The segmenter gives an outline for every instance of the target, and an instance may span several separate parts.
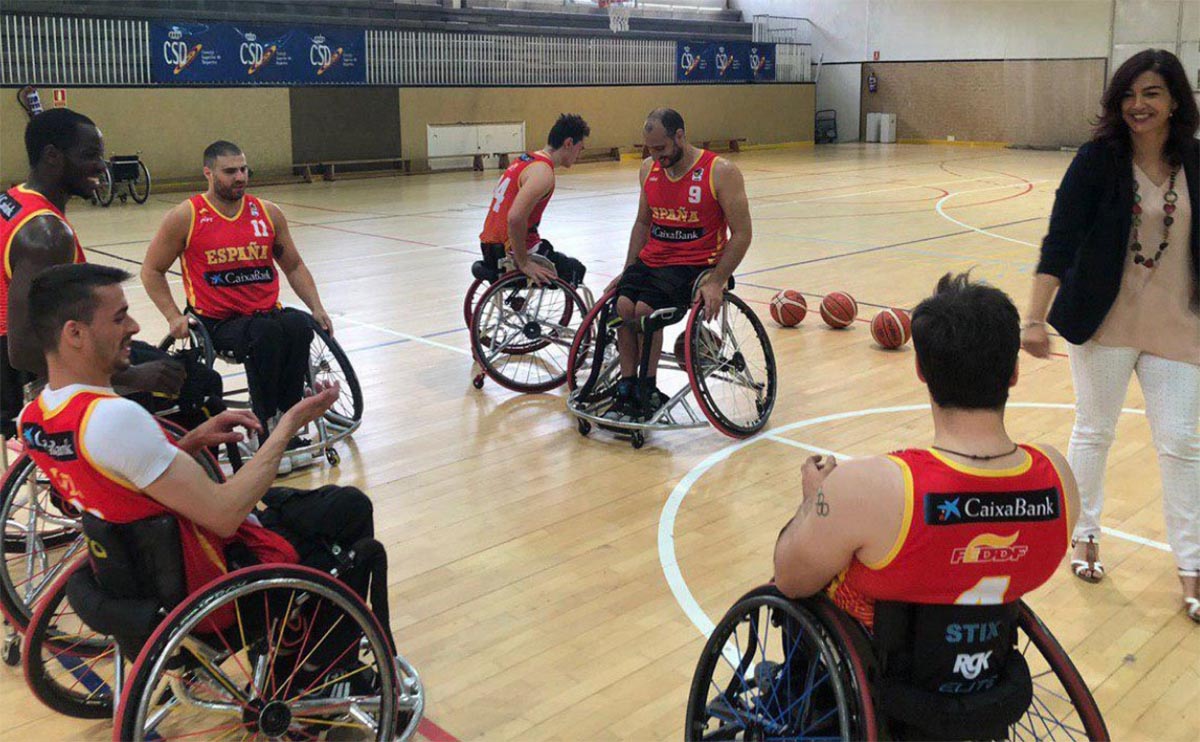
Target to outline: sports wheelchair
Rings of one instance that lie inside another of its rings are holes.
[[[1103,718],[1084,680],[1054,637],[1026,604],[933,606],[898,603],[878,603],[872,635],[823,594],[796,602],[783,597],[772,584],[747,592],[726,614],[709,637],[695,671],[689,697],[684,736],[686,740],[819,739],[850,740],[905,739],[1109,739]]]
[[[747,438],[765,427],[776,400],[777,378],[773,351],[763,325],[744,300],[732,293],[734,282],[731,277],[717,318],[705,320],[702,302],[697,301],[698,288],[707,275],[705,271],[693,285],[693,304],[656,310],[641,320],[642,350],[640,377],[647,376],[653,335],[686,318],[685,328],[674,344],[674,352],[663,350],[658,369],[682,371],[689,381],[642,421],[619,421],[604,417],[613,405],[620,374],[617,332],[622,322],[616,310],[617,288],[611,290],[591,309],[575,337],[570,350],[568,372],[568,410],[576,417],[579,434],[588,436],[594,425],[628,436],[635,450],[644,446],[646,431],[712,427],[733,438]]]
[[[0,575],[0,606],[7,624],[1,657],[6,665],[14,666],[20,662],[20,634],[25,632],[38,601],[71,560],[86,551],[81,522],[82,514],[61,495],[27,453],[22,453],[10,465],[0,486],[0,517],[4,525],[4,557]],[[213,481],[224,482],[224,471],[210,452],[202,451],[194,457]],[[157,418],[169,438],[179,441],[188,431],[165,419]]]
[[[92,198],[93,203],[105,207],[110,206],[116,196],[125,204],[127,196],[139,204],[145,203],[149,198],[151,187],[151,177],[147,166],[140,158],[140,153],[124,156],[115,156],[107,162],[105,171]],[[127,192],[117,192],[120,185],[126,185]]]
[[[86,513],[82,519],[90,556],[72,562],[49,589],[33,615],[23,642],[24,673],[32,693],[51,709],[80,719],[113,718],[113,740],[143,740],[193,736],[214,739],[233,734],[274,739],[315,739],[330,731],[329,738],[390,740],[411,738],[423,714],[424,696],[421,680],[411,665],[396,653],[388,622],[385,552],[379,542],[365,538],[346,551],[331,550],[333,567],[328,572],[292,564],[250,564],[221,576],[187,596],[178,520],[170,514],[116,526]]]
[[[563,384],[567,377],[568,350],[584,316],[593,304],[592,293],[582,282],[586,270],[579,261],[555,251],[548,241],[543,240],[530,259],[556,270],[557,278],[543,285],[531,284],[500,245],[487,245],[491,252],[485,260],[476,261],[472,267],[473,280],[464,299],[464,319],[469,330],[473,358],[479,369],[473,379],[474,388],[481,389],[487,376],[510,390],[525,393],[547,392]]]
[[[337,466],[342,459],[334,444],[351,435],[361,424],[363,409],[363,395],[359,382],[346,354],[335,338],[318,325],[311,315],[305,313],[315,333],[310,348],[306,387],[311,388],[318,382],[330,383],[336,381],[341,385],[341,396],[326,413],[313,424],[314,434],[310,445],[290,450],[289,453],[323,454],[331,466]],[[218,359],[234,366],[243,362],[233,354],[216,350],[207,329],[189,307],[185,312],[189,319],[189,336],[181,340],[169,335],[160,342],[159,349],[176,354],[196,354],[207,367],[212,368]],[[226,405],[233,408],[250,408],[249,389],[226,390]]]

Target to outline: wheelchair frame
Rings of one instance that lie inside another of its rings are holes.
[[[576,417],[578,432],[586,438],[594,426],[628,436],[634,449],[639,449],[645,444],[645,432],[713,427],[732,438],[746,438],[762,429],[767,423],[777,395],[777,375],[772,348],[760,320],[745,302],[726,288],[721,313],[725,336],[737,341],[729,326],[729,306],[733,305],[749,322],[763,350],[767,380],[761,385],[748,375],[741,346],[734,347],[729,358],[724,358],[724,349],[700,348],[702,332],[712,333],[703,326],[703,303],[695,301],[690,307],[674,307],[655,310],[641,320],[643,337],[648,337],[681,320],[680,314],[686,313],[687,324],[683,336],[684,358],[664,348],[657,367],[682,371],[688,375],[688,384],[673,394],[644,421],[619,421],[604,417],[612,405],[615,385],[620,373],[615,333],[622,320],[611,317],[604,328],[599,327],[606,305],[614,304],[610,314],[615,315],[616,287],[593,306],[573,341],[569,359],[567,408]],[[728,375],[745,388],[765,392],[767,400],[760,406],[758,419],[748,426],[739,426],[728,420],[705,391],[705,381],[726,367],[733,371]],[[642,376],[648,371],[650,342],[643,342],[641,365]],[[703,367],[703,359],[714,350],[721,356],[721,363],[709,368]],[[707,275],[707,271],[694,282],[693,297],[697,297],[698,287]],[[693,409],[688,396],[693,397],[699,410]],[[586,368],[586,378],[579,379]]]
[[[331,466],[339,466],[342,457],[333,445],[353,434],[362,423],[363,396],[359,382],[346,354],[334,337],[321,328],[309,314],[305,312],[314,331],[314,343],[321,342],[340,368],[345,379],[341,400],[350,394],[351,408],[349,416],[336,411],[338,404],[313,423],[316,433],[313,442],[306,446],[289,450],[289,454],[304,453],[323,454]],[[244,366],[230,354],[217,351],[214,347],[207,328],[189,307],[184,313],[189,319],[189,337],[182,341],[169,335],[159,343],[160,350],[173,350],[179,342],[183,342],[201,351],[206,365],[212,369],[218,359],[233,365]],[[332,366],[323,353],[314,365],[313,346],[310,347],[306,386],[312,388],[320,372],[327,372]],[[248,387],[224,391],[225,403],[230,408],[251,409]],[[242,394],[248,395],[245,400],[231,397]]]
[[[142,204],[148,200],[151,192],[151,177],[147,166],[140,158],[140,152],[133,155],[115,156],[106,162],[105,177],[108,188],[103,193],[98,189],[92,199],[94,203],[103,207],[109,207],[116,196],[124,203],[128,195],[135,203]],[[144,192],[135,191],[135,184],[141,181],[145,183]],[[119,185],[126,185],[127,193],[117,193]]]
[[[594,304],[593,295],[586,285],[575,286],[556,276],[550,286],[532,287],[510,256],[499,261],[498,275],[490,281],[488,277],[476,277],[470,286],[464,299],[464,319],[468,329],[475,368],[472,385],[481,390],[487,377],[504,387],[522,393],[547,392],[560,386],[567,380],[567,369],[544,380],[534,382],[522,381],[505,374],[495,362],[502,357],[509,358],[533,355],[552,345],[570,350],[570,341],[559,334],[569,330],[574,313],[584,317]],[[559,322],[539,316],[543,308],[542,299],[548,291],[560,291],[566,299]],[[553,263],[542,255],[532,254],[529,258],[544,267],[553,268]],[[502,348],[492,348],[490,340],[499,337],[506,337]],[[515,293],[528,290],[529,296],[517,297]],[[518,331],[504,335],[504,329]],[[531,342],[520,343],[522,337]],[[486,282],[487,288],[479,292]]]
[[[755,739],[756,734],[785,739],[804,739],[807,730],[823,739],[872,740],[888,738],[887,722],[877,709],[872,680],[880,673],[872,643],[865,630],[823,594],[796,601],[787,599],[772,585],[761,586],[740,597],[716,626],[705,645],[695,671],[689,695],[684,740],[719,739]],[[1108,740],[1108,733],[1101,714],[1084,680],[1057,641],[1024,601],[1018,603],[1017,651],[1029,659],[1036,652],[1048,668],[1032,675],[1035,695],[1022,719],[1008,727],[1012,739],[1060,739],[1059,728],[1067,739]],[[801,656],[798,639],[787,647],[782,622],[792,621],[816,648],[816,658]],[[787,655],[782,664],[768,660],[763,647],[771,643],[771,627],[778,627],[778,639]],[[796,658],[809,663],[805,688],[792,688],[795,668],[788,666]],[[823,695],[827,702],[831,693],[837,707],[814,719],[814,699]],[[733,672],[726,688],[716,681],[716,671],[723,664]],[[1050,706],[1070,703],[1066,719],[1057,718]],[[744,644],[738,638],[738,627],[748,618],[750,630]],[[798,718],[811,724],[799,733],[789,733]],[[1052,676],[1061,685],[1062,693],[1046,686]],[[787,677],[787,692],[780,693],[780,681]],[[714,731],[706,727],[715,720],[721,725]],[[837,715],[836,729],[830,727],[832,713]],[[1072,721],[1081,729],[1066,725]]]

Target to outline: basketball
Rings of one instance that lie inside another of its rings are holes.
[[[772,299],[770,303],[770,312],[773,320],[782,327],[791,327],[797,325],[803,320],[807,312],[807,302],[799,292],[789,289],[778,292]]]
[[[858,308],[855,299],[846,292],[832,292],[824,297],[821,304],[820,311],[822,318],[826,324],[835,329],[841,329],[850,326],[858,316]]]
[[[876,343],[884,349],[898,349],[908,342],[911,336],[911,325],[908,313],[901,309],[895,308],[883,309],[876,314],[871,323],[871,334]]]

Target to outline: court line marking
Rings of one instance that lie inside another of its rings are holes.
[[[1049,182],[1049,179],[1039,179],[1037,180],[968,190],[951,193],[939,199],[934,206],[935,212],[943,218],[957,225],[977,233],[1014,243],[1032,247],[1039,248],[1041,245],[992,232],[985,228],[976,227],[954,218],[945,213],[944,204],[950,199],[958,195],[969,193],[1007,188],[1022,187]]]
[[[880,414],[929,410],[929,404],[872,408],[831,414],[790,423],[743,441],[731,444],[711,454],[690,470],[674,488],[664,504],[660,517],[657,538],[660,565],[671,592],[687,617],[703,636],[708,637],[716,626],[701,607],[690,590],[681,572],[675,550],[674,527],[681,504],[691,489],[708,471],[742,449],[764,440],[781,443],[817,453],[848,458],[842,454],[782,437],[782,433],[835,421]],[[1106,534],[1142,545],[1169,552],[1170,545],[1103,526],[1102,531]],[[1009,409],[1075,409],[1072,403],[1009,403]],[[1122,413],[1145,415],[1144,410],[1123,407]]]
[[[402,332],[376,324],[353,319],[345,316],[337,318],[342,322],[375,330],[411,341],[469,356],[472,354],[469,350],[453,346],[423,337]]]

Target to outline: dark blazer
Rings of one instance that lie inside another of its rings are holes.
[[[1047,320],[1068,342],[1083,344],[1096,332],[1116,299],[1120,287],[1132,222],[1133,180],[1131,156],[1106,143],[1090,142],[1081,147],[1066,173],[1057,192],[1048,232],[1043,241],[1037,272],[1059,277],[1061,284]],[[1200,142],[1192,138],[1184,153],[1182,170],[1186,178],[1191,206],[1190,244],[1192,281],[1192,306],[1197,306],[1200,294]],[[1158,225],[1149,225],[1157,248]]]

